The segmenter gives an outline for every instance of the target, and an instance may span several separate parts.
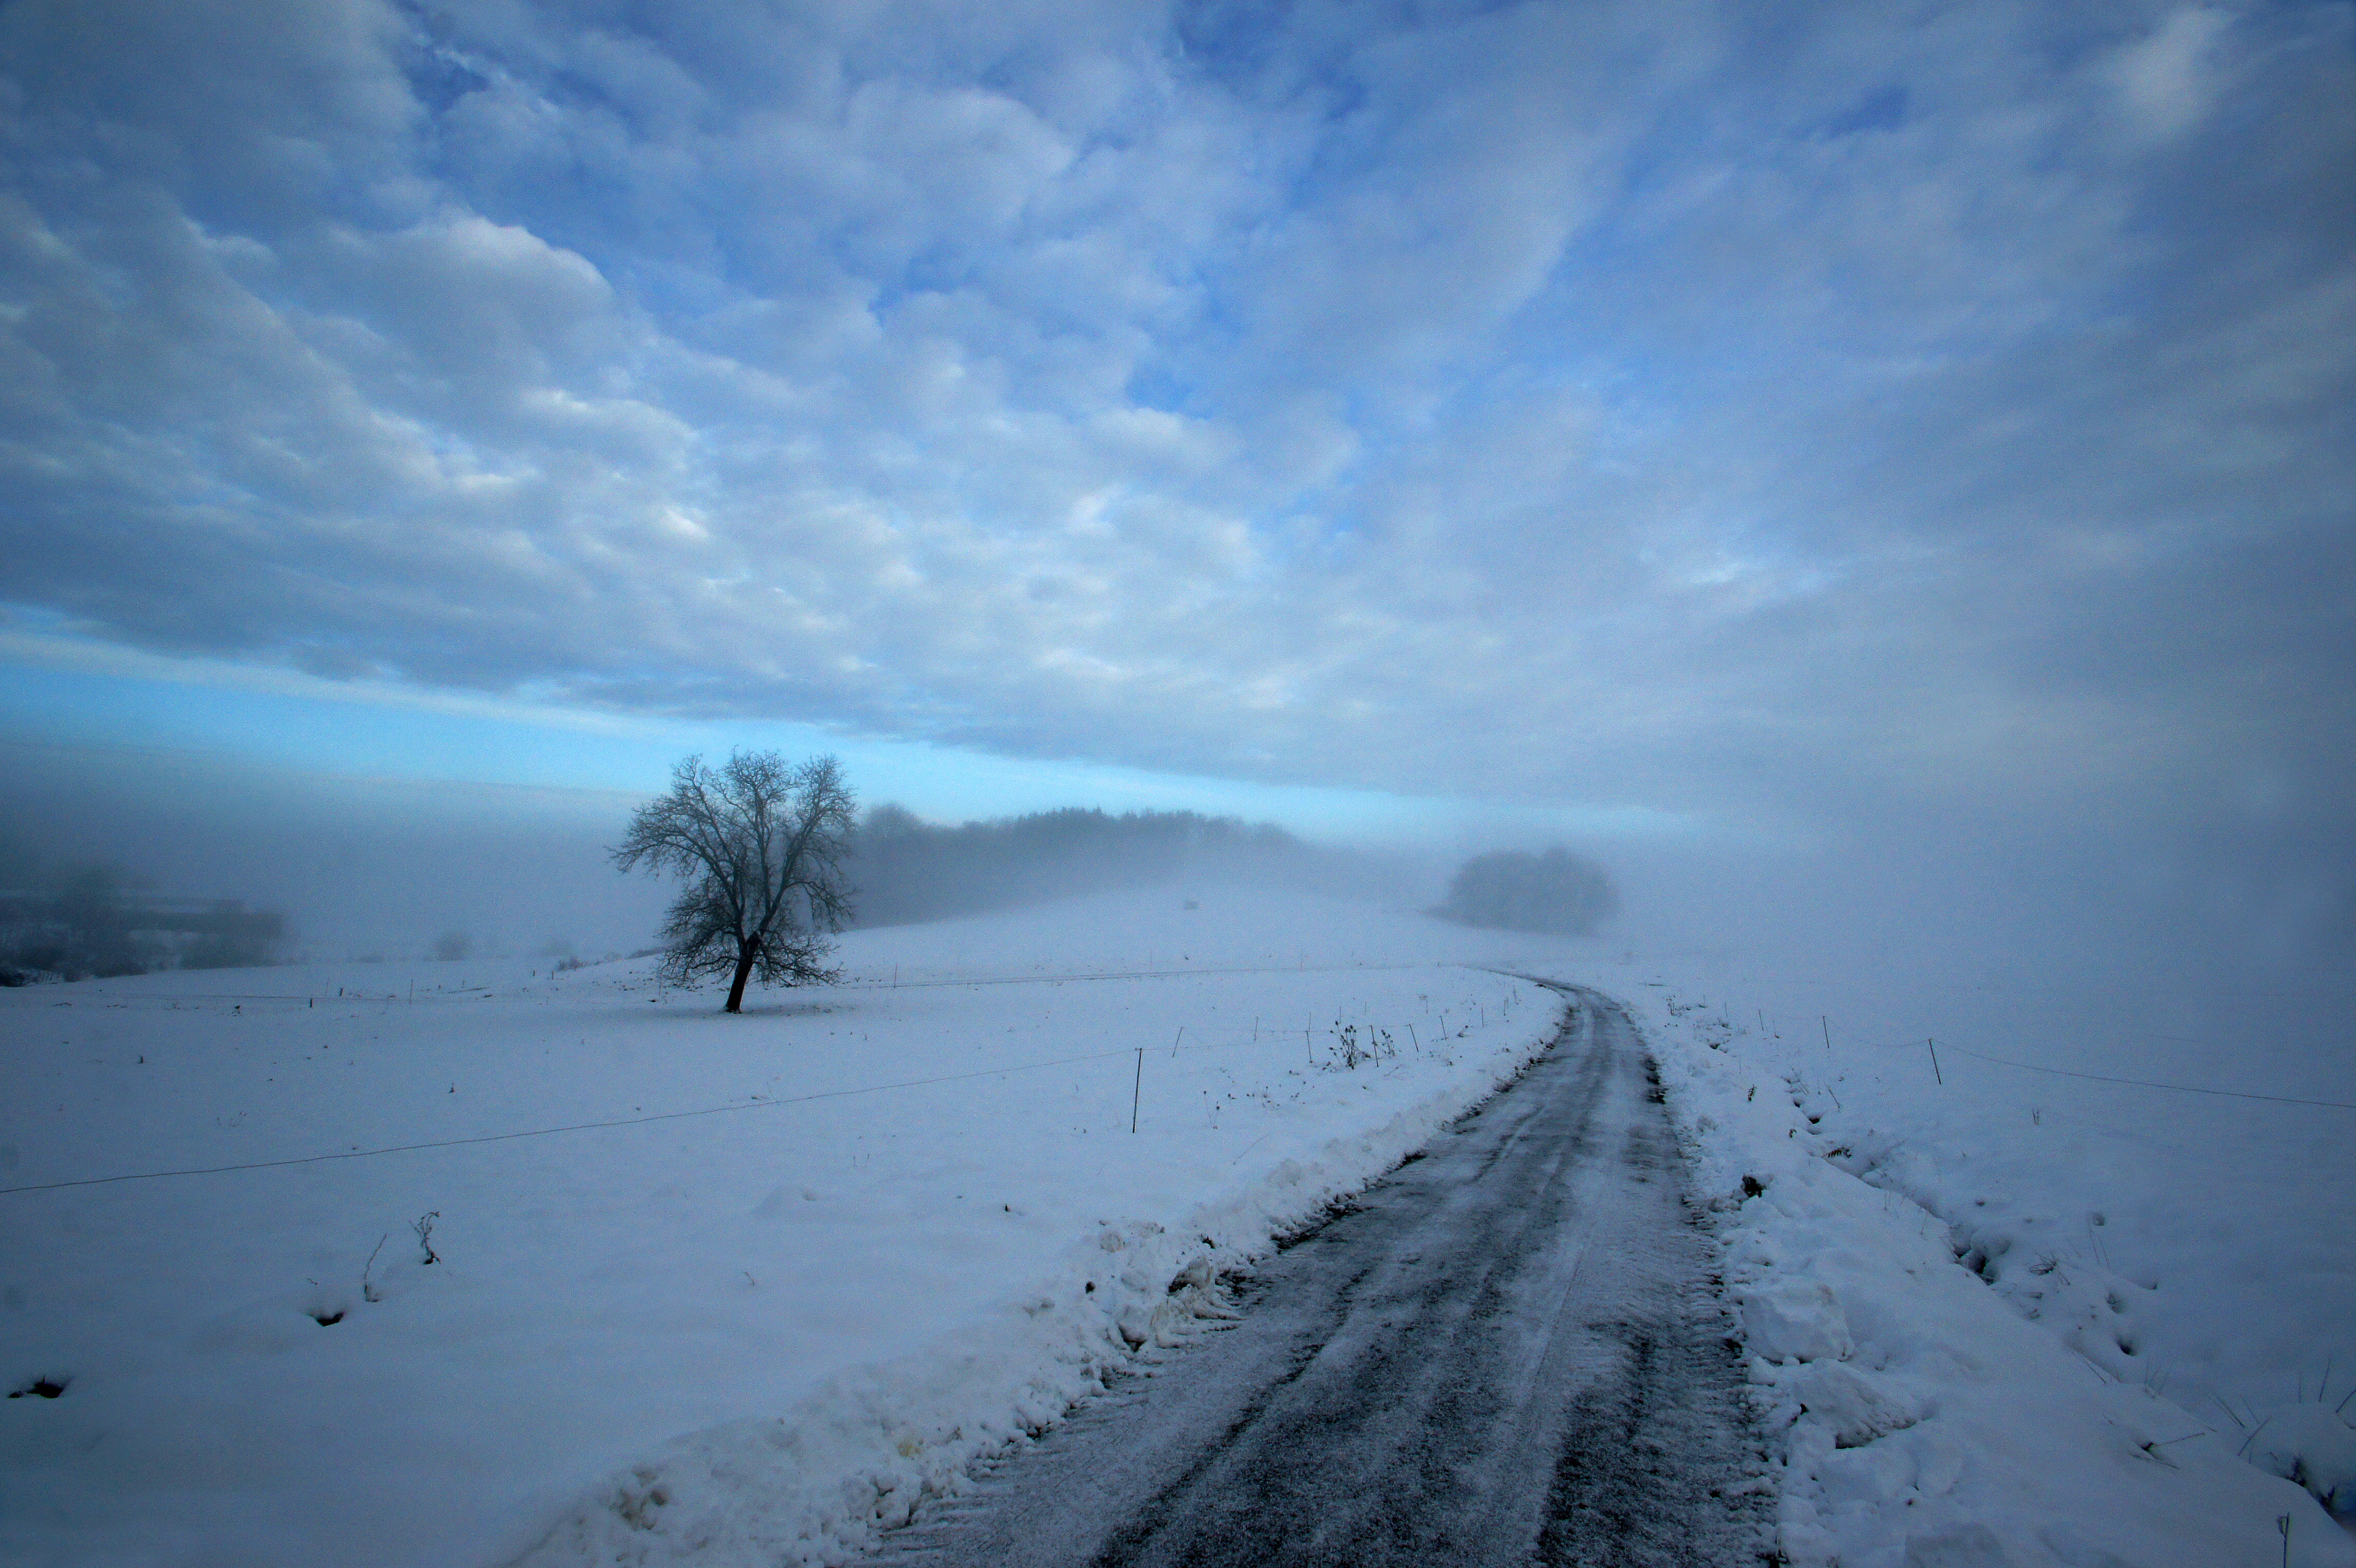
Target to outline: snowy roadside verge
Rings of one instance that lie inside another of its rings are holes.
[[[1670,1092],[1670,1108],[1697,1152],[1699,1191],[1719,1212],[1730,1287],[1743,1317],[1751,1377],[1783,1468],[1779,1544],[1801,1568],[2168,1568],[2179,1564],[2219,1568],[2342,1568],[2356,1562],[2356,1546],[2303,1488],[2247,1465],[2208,1423],[2105,1368],[2072,1339],[2029,1318],[1961,1262],[1950,1223],[1904,1195],[1874,1187],[1835,1162],[1854,1155],[1824,1130],[1833,1108],[1821,1087],[1747,1056],[1666,995],[1633,995]],[[2127,1309],[2105,1281],[2085,1305],[2098,1316]]]
[[[1329,1139],[1311,1155],[1281,1158],[1207,1199],[1189,1204],[1177,1193],[1162,1212],[1100,1222],[1067,1245],[1055,1273],[974,1314],[958,1332],[894,1359],[835,1374],[784,1416],[734,1422],[680,1437],[593,1487],[514,1567],[747,1562],[835,1564],[850,1561],[927,1498],[959,1494],[978,1464],[1044,1432],[1147,1351],[1178,1345],[1210,1322],[1233,1316],[1218,1283],[1271,1251],[1278,1241],[1398,1165],[1408,1154],[1518,1076],[1556,1037],[1552,1028],[1460,1064],[1456,1081],[1365,1129]]]

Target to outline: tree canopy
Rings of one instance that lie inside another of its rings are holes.
[[[1456,873],[1446,898],[1434,913],[1472,926],[1576,935],[1590,934],[1600,921],[1618,910],[1617,893],[1601,867],[1558,846],[1539,854],[1514,851],[1494,852],[1472,858]]]
[[[825,962],[833,949],[828,934],[840,929],[851,912],[842,863],[854,825],[855,800],[833,756],[791,764],[775,751],[735,753],[716,770],[693,755],[676,766],[670,790],[637,809],[613,859],[621,870],[676,874],[686,881],[665,922],[664,976],[680,986],[723,975],[730,979],[725,1011],[738,1013],[748,979],[785,985],[829,983],[840,975]]]

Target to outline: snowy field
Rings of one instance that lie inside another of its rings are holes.
[[[552,975],[525,961],[177,973],[0,993],[12,1090],[0,1139],[0,1187],[438,1144],[384,1155],[0,1195],[0,1378],[66,1388],[0,1405],[0,1559],[42,1563],[460,1564],[506,1561],[551,1535],[536,1560],[831,1561],[983,1450],[1054,1417],[1138,1339],[1170,1338],[1209,1297],[1168,1290],[1198,1260],[1232,1264],[1389,1165],[1526,1059],[1558,1017],[1551,996],[1453,961],[1490,956],[1485,935],[1353,904],[1174,889],[844,939],[851,984],[759,996],[746,1017],[720,1016],[714,993],[664,993],[640,961]],[[656,1115],[674,1119],[492,1142],[454,1141]],[[1340,1067],[1346,1031],[1383,1056]],[[412,1225],[431,1213],[430,1265]]]
[[[1820,976],[1489,932],[1312,897],[1173,888],[844,939],[845,986],[761,995],[745,1018],[652,985],[645,961],[550,974],[529,961],[177,973],[0,993],[11,1092],[1,1128],[0,1379],[63,1389],[0,1404],[0,1561],[68,1564],[438,1564],[838,1562],[981,1454],[1049,1421],[1140,1345],[1182,1339],[1218,1302],[1204,1283],[1384,1168],[1525,1061],[1556,1021],[1552,999],[1479,965],[1582,981],[1627,1001],[1650,1034],[1722,1225],[1783,1486],[1783,1543],[1795,1563],[1860,1568],[2349,1564],[2356,1548],[2283,1470],[2328,1493],[2356,1469],[2356,1442],[2329,1407],[2356,1384],[2356,1270],[2346,1231],[2356,1112],[2063,1079],[1982,1059],[2309,1100],[2350,1101],[2344,1047],[1939,977]],[[259,1168],[33,1191],[48,1183],[237,1164]],[[1389,1052],[1341,1066],[1350,1030]]]

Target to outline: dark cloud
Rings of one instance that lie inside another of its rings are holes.
[[[1699,813],[1780,835],[2083,837],[2344,945],[2356,452],[2356,78],[2346,5],[1750,9],[1694,5],[664,8],[102,5],[18,0],[0,16],[0,540],[16,603],[138,646],[670,712],[798,717],[1004,750],[1243,778]]]

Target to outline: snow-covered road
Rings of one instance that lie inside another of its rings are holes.
[[[1626,1565],[1751,1563],[1767,1552],[1772,1527],[1762,1447],[1748,1419],[1730,1317],[1713,1283],[1714,1248],[1694,1222],[1685,1165],[1640,1041],[1620,1007],[1598,993],[1561,986],[1570,1002],[1558,1039],[1519,1081],[1439,1135],[1344,1212],[1266,1263],[1247,1289],[1249,1308],[1235,1328],[1183,1348],[1002,1466],[974,1497],[935,1508],[890,1544],[886,1560],[933,1564],[1142,1564],[1609,1562]]]

